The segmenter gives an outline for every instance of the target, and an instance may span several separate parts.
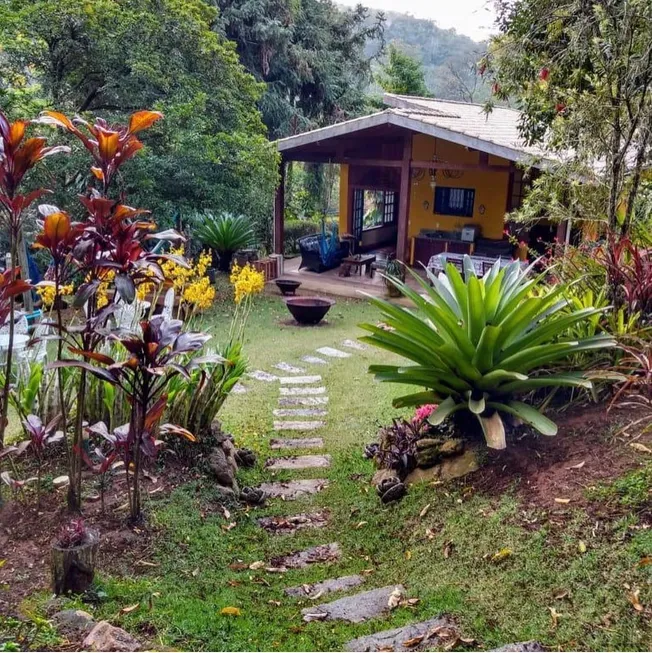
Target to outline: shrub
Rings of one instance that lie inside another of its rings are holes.
[[[243,216],[224,213],[217,216],[209,213],[195,215],[197,237],[206,245],[211,248],[217,253],[219,260],[219,269],[224,272],[229,272],[232,258],[236,251],[250,247],[254,241],[254,233],[249,219]]]
[[[604,333],[576,341],[563,336],[568,328],[602,311],[591,307],[565,313],[567,302],[563,297],[564,284],[533,293],[542,277],[528,278],[529,270],[522,270],[518,261],[500,269],[498,261],[482,279],[477,277],[469,257],[464,258],[464,278],[451,263],[438,277],[428,273],[432,287],[415,273],[411,273],[423,290],[423,296],[396,278],[391,281],[413,305],[410,310],[378,298],[370,298],[382,311],[385,328],[370,324],[360,325],[372,334],[361,339],[411,360],[415,365],[375,365],[368,368],[380,381],[422,386],[426,391],[397,398],[393,401],[396,407],[434,403],[440,404],[429,419],[435,426],[457,411],[466,410],[478,419],[488,445],[493,448],[506,448],[505,433],[502,415],[513,415],[546,435],[556,435],[557,426],[533,407],[515,398],[538,388],[565,386],[590,388],[592,383],[579,372],[552,374],[546,369],[550,364],[577,352],[615,346],[614,338]]]

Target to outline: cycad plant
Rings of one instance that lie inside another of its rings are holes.
[[[362,323],[362,328],[372,333],[361,340],[401,355],[415,365],[372,365],[369,369],[378,380],[424,387],[425,391],[396,398],[393,404],[398,407],[435,403],[440,404],[429,420],[436,425],[458,411],[467,410],[480,421],[488,447],[503,449],[506,445],[502,415],[511,414],[546,435],[555,435],[558,427],[534,407],[515,398],[538,388],[565,386],[590,388],[591,384],[581,371],[554,374],[545,369],[552,363],[577,352],[615,346],[615,340],[607,333],[574,341],[566,335],[568,329],[603,310],[590,307],[569,311],[563,295],[565,285],[547,288],[540,283],[543,275],[529,279],[530,268],[523,270],[517,261],[501,269],[498,262],[481,278],[477,277],[469,257],[464,258],[464,277],[451,263],[439,277],[427,272],[432,286],[412,272],[424,291],[420,294],[396,278],[390,280],[412,304],[412,308],[404,308],[377,297],[370,300],[382,310],[384,327]]]
[[[251,246],[254,242],[254,233],[249,219],[244,216],[227,213],[222,213],[216,216],[210,213],[204,213],[195,215],[196,233],[201,242],[215,251],[218,257],[218,269],[224,272],[229,272],[233,256],[237,251]]]

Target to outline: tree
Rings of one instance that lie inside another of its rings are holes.
[[[216,31],[217,11],[201,0],[60,0],[0,0],[0,51],[6,63],[2,76],[26,76],[30,90],[37,92],[45,105],[71,113],[91,112],[116,123],[138,108],[155,107],[167,116],[147,137],[149,155],[130,162],[129,181],[119,180],[117,192],[127,192],[135,204],[149,206],[157,215],[158,222],[169,222],[180,212],[200,209],[229,210],[263,219],[270,213],[271,196],[276,179],[275,154],[269,145],[257,105],[264,88],[241,67],[235,47]],[[83,190],[88,182],[74,172],[80,169],[78,158],[71,155],[69,163],[58,170],[59,187],[69,190],[72,183]]]
[[[382,66],[382,72],[377,77],[377,81],[384,90],[390,93],[426,97],[430,95],[425,83],[423,68],[421,63],[416,59],[405,53],[394,44],[390,44],[388,60],[386,64]]]
[[[278,138],[359,115],[364,108],[365,90],[371,78],[371,62],[375,55],[365,55],[365,46],[372,39],[382,39],[384,18],[381,13],[369,22],[369,11],[361,6],[351,10],[341,10],[330,0],[213,0],[220,11],[221,26],[226,37],[236,42],[238,53],[245,68],[258,80],[267,84],[260,103],[263,118],[272,138]]]
[[[528,142],[541,144],[564,157],[573,174],[563,173],[566,183],[588,178],[605,187],[605,199],[600,215],[613,230],[618,228],[624,233],[629,231],[643,170],[649,162],[652,122],[652,4],[647,0],[601,0],[594,2],[579,0],[499,0],[499,23],[502,34],[492,42],[486,63],[496,96],[502,99],[514,97],[523,114],[521,131]]]

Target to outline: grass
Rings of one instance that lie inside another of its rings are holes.
[[[331,470],[277,473],[277,479],[328,475],[330,487],[314,497],[290,503],[275,501],[263,510],[234,509],[227,519],[218,508],[210,480],[187,483],[168,497],[149,501],[146,507],[157,533],[154,550],[143,552],[143,559],[155,567],[139,567],[131,576],[102,576],[99,583],[105,599],[90,611],[160,645],[193,650],[339,650],[351,638],[446,613],[457,621],[465,637],[474,637],[483,649],[510,642],[536,639],[553,648],[603,650],[649,650],[652,646],[652,630],[648,615],[635,611],[627,594],[639,587],[642,604],[652,604],[652,566],[639,566],[640,559],[652,553],[652,532],[637,525],[637,517],[597,523],[585,512],[566,507],[553,515],[527,509],[510,492],[499,498],[478,494],[462,483],[451,487],[413,486],[401,504],[382,506],[369,483],[374,467],[360,455],[363,444],[372,439],[379,424],[387,422],[398,413],[390,407],[396,388],[375,382],[366,372],[368,363],[386,361],[391,355],[377,351],[366,351],[319,368],[330,397],[328,421],[321,433],[334,460]],[[359,336],[358,322],[378,320],[374,309],[361,302],[340,300],[330,313],[328,326],[304,329],[283,325],[287,313],[278,298],[262,297],[250,319],[246,347],[252,368],[270,371],[277,361],[300,364],[300,357],[323,345],[337,346],[344,339]],[[300,609],[310,604],[285,597],[283,588],[352,573],[368,575],[363,590],[402,582],[409,596],[421,599],[414,608],[400,608],[387,617],[355,626],[331,622],[303,624]],[[219,417],[240,446],[250,446],[260,453],[257,468],[241,472],[240,485],[252,485],[271,477],[263,468],[272,429],[272,408],[277,405],[278,384],[246,380],[250,393],[230,397]],[[248,564],[309,546],[338,541],[344,553],[340,562],[277,574],[228,567],[239,560]],[[313,510],[324,507],[333,513],[328,529],[299,531],[295,536],[270,536],[256,525],[257,516]],[[229,311],[223,307],[206,316],[205,323],[217,337],[227,329]],[[241,616],[224,616],[220,610],[229,606],[240,608]],[[495,552],[508,549],[501,561],[492,561]],[[137,608],[124,614],[121,609],[138,604]],[[431,505],[425,516],[419,517],[425,505]]]

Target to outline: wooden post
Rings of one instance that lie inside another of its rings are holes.
[[[281,160],[279,174],[279,184],[276,190],[274,210],[274,253],[279,254],[284,254],[284,220],[285,198],[285,161]]]
[[[410,133],[405,137],[403,149],[403,155],[400,172],[400,183],[397,227],[398,231],[396,256],[398,260],[409,265],[409,251],[408,230],[411,184],[411,172],[412,134]]]

